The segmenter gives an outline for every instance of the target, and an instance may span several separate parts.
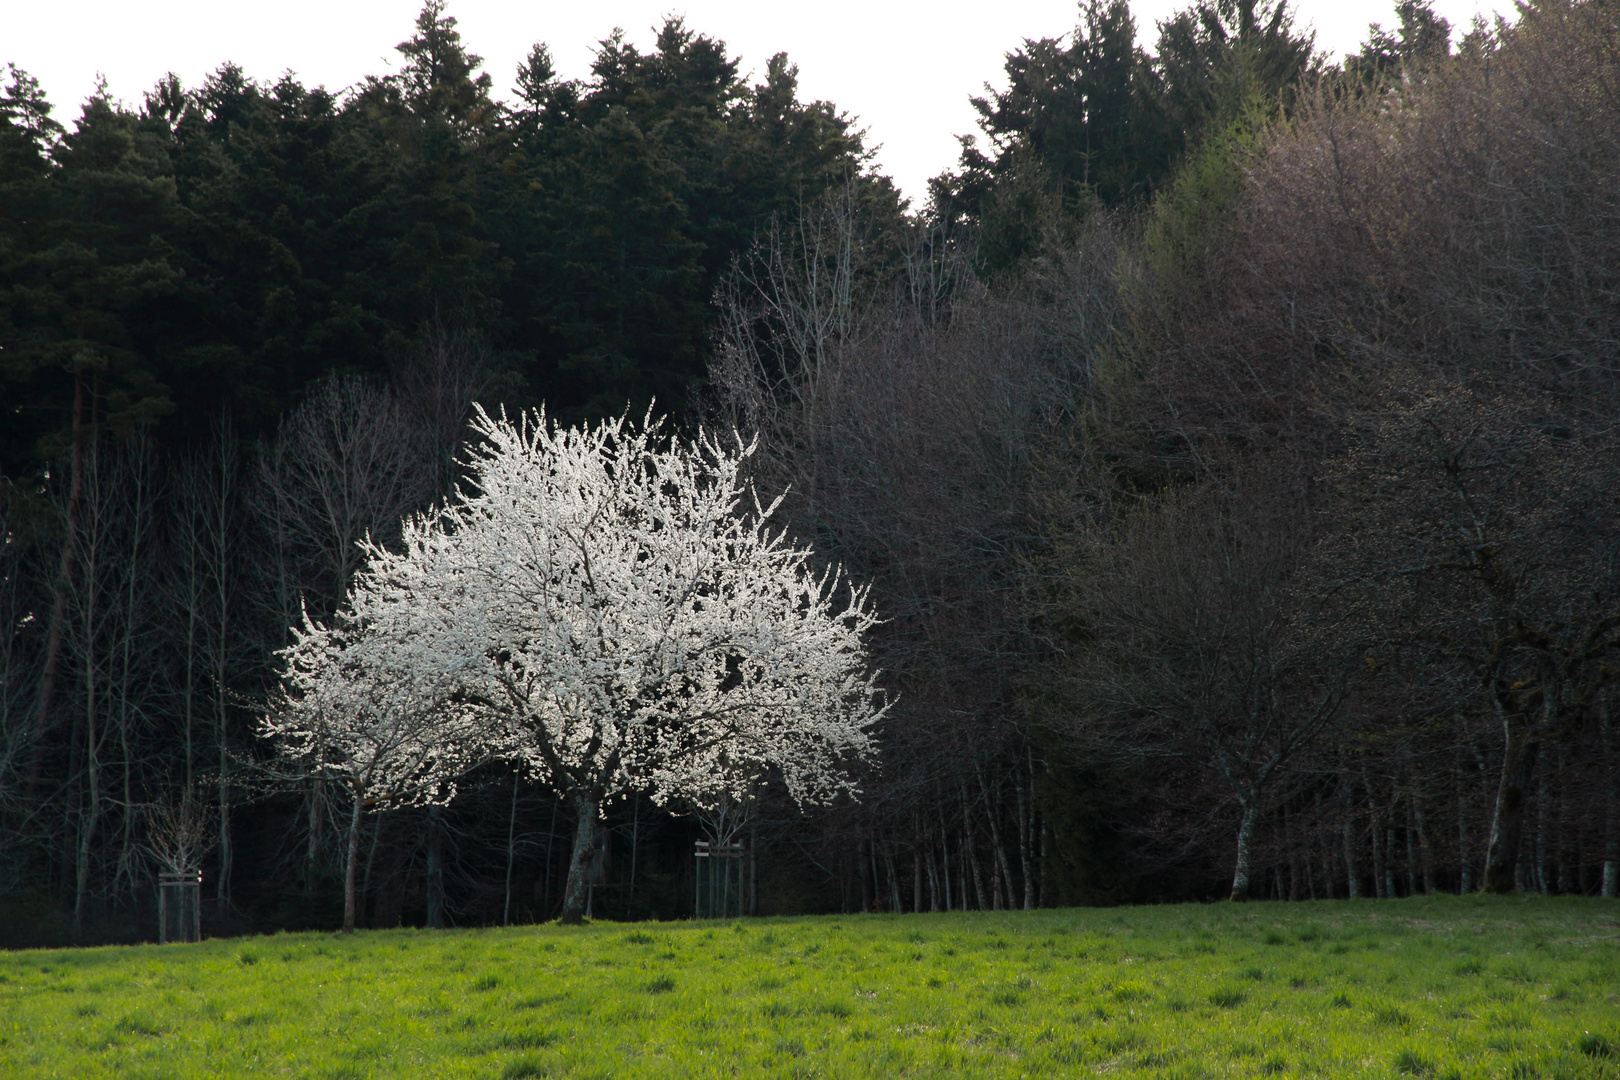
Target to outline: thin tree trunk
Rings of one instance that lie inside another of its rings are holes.
[[[633,902],[639,843],[639,795],[632,795],[632,801],[633,811],[629,876],[627,888],[626,908]],[[752,845],[750,845],[750,857],[752,857]]]
[[[969,876],[969,865],[971,861],[973,871],[976,875],[978,869],[977,862],[972,856],[964,825],[964,836],[961,842],[961,849],[959,853],[959,868],[958,893],[960,900],[960,910],[966,912],[970,910]]]
[[[884,910],[882,870],[879,859],[880,842],[875,834],[868,841],[868,857],[871,873],[873,889],[873,901],[871,911],[880,912]]]
[[[1580,891],[1583,878],[1581,860],[1582,848],[1578,829],[1572,836],[1568,829],[1570,785],[1564,778],[1567,761],[1567,749],[1561,743],[1558,750],[1559,778],[1554,787],[1556,794],[1554,801],[1551,847],[1555,878],[1553,884],[1558,895],[1566,895]]]
[[[444,925],[444,903],[445,899],[443,841],[443,808],[435,805],[427,808],[427,829],[426,904],[425,922],[428,929],[441,929]]]
[[[965,781],[960,781],[960,797],[964,823],[964,859],[966,866],[971,872],[974,894],[979,910],[987,910],[987,900],[974,841],[974,832]],[[965,882],[964,883],[964,911],[966,907]]]
[[[1457,788],[1457,820],[1458,832],[1459,894],[1465,895],[1473,892],[1473,877],[1468,845],[1467,806],[1467,794],[1468,786],[1463,769],[1462,752],[1460,746],[1458,751]]]
[[[1243,811],[1236,839],[1235,865],[1230,897],[1233,902],[1242,902],[1249,898],[1251,872],[1251,850],[1253,837],[1259,814],[1259,799],[1251,794],[1243,803]]]
[[[69,495],[65,516],[63,544],[47,628],[45,654],[38,694],[35,730],[25,800],[31,804],[39,777],[43,750],[42,739],[50,727],[50,715],[60,664],[64,625],[77,552],[79,508],[83,489],[84,441],[85,374],[82,365],[75,367]]]
[[[230,880],[237,855],[230,839],[230,748],[225,731],[225,682],[215,682],[219,699],[214,707],[215,732],[219,738],[219,874],[214,882],[214,901],[221,909],[230,905]]]
[[[578,925],[584,921],[588,895],[588,879],[599,824],[600,798],[592,791],[578,788],[572,794],[576,819],[575,833],[564,891],[563,907],[559,921],[565,925]]]
[[[862,839],[857,841],[855,853],[857,876],[860,892],[860,911],[867,912],[874,910],[873,869],[869,840]]]
[[[1605,811],[1601,895],[1606,898],[1617,898],[1620,894],[1620,764],[1616,760],[1612,722],[1609,703],[1606,698],[1601,705],[1600,718],[1600,730],[1606,776],[1607,797]]]
[[[1385,899],[1389,898],[1387,875],[1383,845],[1384,821],[1376,800],[1376,794],[1368,778],[1364,775],[1364,785],[1366,789],[1368,806],[1372,816],[1371,830],[1374,889],[1375,898]]]
[[[1417,836],[1424,894],[1433,896],[1437,888],[1432,847],[1428,835],[1422,801],[1419,790],[1414,781],[1410,789],[1410,807]]]
[[[356,923],[356,884],[363,806],[363,798],[359,791],[355,789],[348,834],[345,873],[345,893],[343,933],[353,933]]]
[[[1418,894],[1418,863],[1415,834],[1415,822],[1410,789],[1407,793],[1408,819],[1404,831],[1407,895],[1414,896]],[[1394,811],[1392,806],[1391,817],[1393,823]]]
[[[1306,898],[1312,901],[1318,899],[1314,881],[1315,875],[1315,868],[1313,862],[1315,841],[1314,824],[1306,826],[1303,841],[1303,861],[1306,891]]]
[[[83,630],[85,750],[86,803],[82,811],[75,863],[75,900],[73,921],[75,941],[81,938],[89,885],[91,848],[101,815],[100,766],[99,750],[101,738],[97,714],[99,706],[96,661],[97,611],[97,579],[99,572],[99,549],[103,510],[99,497],[94,497],[92,504],[96,509],[89,531],[84,569],[84,609]]]
[[[998,821],[999,798],[1001,790],[1001,781],[997,780],[993,794],[986,786],[982,768],[979,772],[980,787],[986,801],[996,876],[993,888],[995,910],[1012,907],[1014,895],[1011,876]]]
[[[1360,881],[1355,856],[1355,842],[1353,824],[1353,794],[1351,786],[1347,784],[1344,790],[1345,812],[1343,827],[1343,842],[1345,861],[1348,898],[1353,900],[1361,897]]]
[[[213,596],[214,616],[213,666],[215,734],[218,746],[218,849],[219,869],[216,881],[216,903],[222,909],[230,905],[234,862],[230,807],[231,762],[228,717],[228,667],[232,584],[231,518],[236,476],[234,449],[229,427],[222,424],[218,436],[218,457],[213,463],[213,488],[208,505],[211,554],[215,564]]]
[[[1536,816],[1535,834],[1532,849],[1532,880],[1537,891],[1543,895],[1549,894],[1549,885],[1547,869],[1548,857],[1548,805],[1550,801],[1544,774],[1537,781]]]
[[[1319,830],[1326,830],[1328,819],[1324,812],[1321,791],[1319,787],[1314,794],[1316,814],[1315,818],[1323,861],[1324,899],[1334,899],[1333,880],[1334,876],[1332,842],[1329,834],[1323,834]]]
[[[1019,852],[1023,882],[1022,906],[1024,910],[1033,910],[1036,906],[1034,868],[1032,864],[1033,822],[1033,769],[1031,769],[1029,798],[1026,798],[1025,787],[1021,779],[1015,784],[1019,834]]]
[[[913,847],[913,870],[912,909],[914,913],[923,911],[923,891],[924,887],[923,878],[922,850],[919,838]]]
[[[560,807],[561,800],[560,796],[553,796],[553,808],[548,831],[542,878],[536,885],[536,897],[541,900],[541,911],[545,917],[549,919],[550,909],[550,883],[552,878],[554,841],[556,836],[556,821]]]
[[[216,673],[216,736],[218,740],[218,855],[219,869],[216,881],[216,903],[222,908],[230,903],[234,851],[231,836],[230,793],[230,756],[227,729],[225,689],[222,669]]]
[[[931,833],[927,838],[928,844],[924,864],[927,876],[929,912],[940,912],[943,894],[940,882],[932,841]]]
[[[361,877],[356,900],[357,922],[364,917],[368,902],[373,896],[373,877],[375,858],[380,842],[383,818],[380,813],[373,819],[373,826],[370,831],[370,843],[366,845],[367,851],[363,873]],[[368,924],[376,927],[375,913],[371,918],[367,918]]]
[[[316,888],[318,876],[319,840],[321,816],[322,780],[317,776],[312,776],[310,781],[308,812],[308,839],[306,855],[307,888],[312,893]]]
[[[1302,899],[1304,892],[1303,874],[1300,868],[1302,846],[1301,831],[1296,824],[1296,818],[1285,803],[1281,810],[1285,846],[1287,853],[1287,899],[1292,902]]]
[[[518,803],[519,783],[521,772],[514,768],[514,780],[510,806],[505,868],[503,913],[502,926],[511,926],[512,881],[515,858],[515,822]]]
[[[133,789],[135,759],[131,738],[134,671],[134,650],[138,621],[138,588],[146,562],[141,542],[149,525],[147,495],[150,480],[144,446],[136,443],[127,462],[131,490],[127,506],[129,513],[129,548],[125,556],[125,584],[120,646],[120,667],[118,683],[118,725],[121,756],[122,804],[120,850],[114,882],[115,888],[127,882],[130,897],[134,897],[138,854],[135,838],[135,803]]]
[[[1040,843],[1037,866],[1037,907],[1044,906],[1048,907],[1055,906],[1049,890],[1051,884],[1047,869],[1051,866],[1050,857],[1050,845],[1055,834],[1042,816],[1040,820]]]
[[[1501,894],[1511,892],[1515,888],[1527,794],[1533,776],[1538,745],[1531,735],[1528,724],[1509,714],[1504,717],[1505,740],[1504,755],[1484,873],[1483,891]]]
[[[896,914],[901,913],[905,910],[903,905],[899,882],[891,846],[886,843],[882,845],[883,849],[884,864],[889,875],[892,909]]]

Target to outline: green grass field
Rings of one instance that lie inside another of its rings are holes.
[[[1065,910],[1018,913],[837,917],[472,931],[293,934],[182,945],[0,953],[0,1076],[11,1077],[884,1077],[1434,1077],[1620,1077],[1620,903],[1581,899],[1442,897],[1412,900]]]

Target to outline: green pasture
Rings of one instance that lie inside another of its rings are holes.
[[[372,931],[354,935],[290,934],[201,944],[0,953],[0,1077],[486,1077],[1153,1077],[1620,1078],[1620,903],[1590,899],[1439,897],[1407,900],[1121,908],[908,916],[860,916],[450,931]]]

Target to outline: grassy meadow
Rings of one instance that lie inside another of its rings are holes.
[[[906,916],[860,916],[453,931],[371,931],[354,935],[298,934],[174,945],[0,953],[0,1077],[616,1078],[637,1077],[1149,1077],[1620,1078],[1620,903],[1588,899],[1439,897],[1412,900],[1154,907]]]

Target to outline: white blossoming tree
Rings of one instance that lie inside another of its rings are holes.
[[[356,917],[356,870],[363,814],[405,806],[443,804],[455,796],[455,779],[485,754],[488,743],[480,716],[456,700],[456,671],[439,656],[424,654],[413,631],[428,613],[366,580],[351,592],[351,604],[327,625],[308,618],[294,632],[294,643],[282,651],[284,667],[280,694],[261,725],[261,734],[275,742],[283,758],[344,787],[351,799],[345,867],[344,932],[353,931]]]
[[[709,436],[690,443],[664,436],[658,423],[615,420],[587,428],[560,428],[539,415],[514,421],[478,413],[468,462],[472,478],[439,512],[407,521],[398,552],[371,545],[349,601],[354,612],[391,613],[373,622],[399,658],[409,654],[422,671],[397,677],[416,701],[479,720],[481,743],[521,762],[571,800],[577,823],[561,918],[567,923],[584,917],[587,869],[603,803],[633,790],[702,807],[777,780],[800,803],[821,803],[852,789],[850,766],[871,753],[868,730],[882,713],[862,639],[876,620],[865,593],[830,571],[814,573],[808,550],[792,546],[770,523],[777,504],[760,505],[740,476],[751,447],[726,448]]]

